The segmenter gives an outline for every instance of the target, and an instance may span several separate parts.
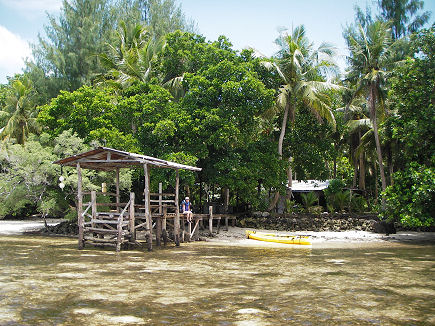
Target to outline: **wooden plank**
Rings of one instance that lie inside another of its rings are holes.
[[[192,232],[190,236],[190,239],[192,239],[192,238],[195,234],[195,233],[197,230],[199,223],[200,219],[197,219],[196,223]]]
[[[96,192],[97,195],[103,195],[108,196],[106,195],[111,196],[116,196],[116,193],[104,192],[106,193],[100,192]],[[92,193],[90,192],[84,192],[81,194],[85,195],[89,195]]]
[[[83,209],[83,205],[82,184],[82,175],[81,170],[80,163],[77,163],[77,178],[78,176],[77,193],[78,205],[77,209],[78,215],[78,226],[79,230],[78,241],[78,248],[83,250],[84,246],[84,224]]]
[[[170,197],[175,197],[175,194],[171,193],[162,193],[158,192],[160,193],[150,193],[150,196],[161,196],[159,195],[163,196]]]
[[[85,240],[88,241],[99,243],[111,243],[116,246],[117,244],[117,243],[116,239],[103,239],[91,237],[85,237]]]
[[[88,232],[92,232],[104,234],[117,234],[118,232],[118,230],[112,229],[105,229],[94,227],[89,227],[84,229],[86,230],[84,231]],[[124,230],[122,231],[123,235],[128,235],[130,232],[126,230]]]
[[[150,199],[150,202],[155,203],[175,203],[175,200],[165,200],[161,199],[163,200],[155,199]]]
[[[99,219],[91,220],[91,223],[96,224],[112,224],[116,225],[119,224],[118,222],[119,216],[117,220],[109,220]],[[122,221],[121,224],[121,226],[125,226],[129,224],[129,221]]]

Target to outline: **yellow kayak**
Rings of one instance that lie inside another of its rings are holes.
[[[246,230],[246,234],[249,239],[257,240],[262,241],[289,244],[307,245],[311,245],[311,240],[310,236],[296,235],[283,235],[268,233],[264,233],[253,231]]]

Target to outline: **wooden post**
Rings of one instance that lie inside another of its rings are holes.
[[[221,217],[218,217],[217,224],[217,234],[219,234],[221,221]]]
[[[179,236],[180,230],[180,221],[179,202],[179,171],[180,170],[176,169],[176,177],[175,196],[175,210],[174,229],[174,239],[176,246],[180,246],[180,240]]]
[[[228,221],[229,217],[227,215],[225,218],[225,230],[228,231],[228,226],[229,228]]]
[[[135,194],[134,192],[130,192],[130,202],[129,213],[130,217],[129,222],[130,236],[131,242],[135,242],[136,240],[135,221],[135,209],[134,205],[135,201]]]
[[[180,217],[180,219],[182,227],[180,225],[181,233],[181,242],[184,243],[185,241],[185,235],[186,231],[184,215],[183,213]]]
[[[120,169],[118,168],[116,168],[116,210],[119,214],[120,210],[120,189],[119,185],[120,177]]]
[[[77,206],[78,220],[78,226],[79,230],[78,241],[78,248],[83,250],[84,246],[84,218],[82,214],[83,214],[83,206],[82,185],[82,175],[81,170],[80,163],[77,163],[77,173],[78,179],[77,190],[78,208]]]
[[[158,216],[156,222],[156,245],[160,247],[161,245],[162,226],[162,217],[160,216]]]
[[[190,243],[192,232],[192,222],[188,222],[188,239],[190,240],[188,240]]]
[[[96,193],[95,191],[91,191],[91,200],[92,220],[95,220],[97,215],[96,195]],[[96,233],[93,233],[93,236],[94,238],[98,236]],[[95,228],[95,223],[91,223],[92,227]],[[102,233],[101,235],[100,233],[100,239],[101,237]],[[103,236],[104,238],[104,235]]]
[[[209,206],[209,233],[211,237],[213,235],[212,231],[213,221],[213,206]]]
[[[162,230],[162,234],[164,245],[165,247],[167,244],[167,240],[168,240],[167,236],[166,223],[167,209],[165,206],[163,209],[163,213]]]
[[[149,185],[150,187],[149,176],[149,169],[148,164],[145,163],[144,166],[144,195],[145,213],[146,223],[147,227],[146,236],[148,251],[152,251],[152,219],[150,209],[150,192]]]
[[[162,183],[159,183],[159,211],[158,209],[159,214],[162,214],[163,213],[162,200],[163,199],[162,196],[163,191],[162,188]]]

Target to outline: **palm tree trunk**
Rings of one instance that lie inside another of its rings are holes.
[[[379,137],[377,122],[376,113],[376,109],[375,105],[377,96],[376,91],[376,83],[372,81],[370,89],[370,114],[372,122],[375,139],[377,155],[378,159],[380,173],[382,185],[382,191],[385,191],[386,187],[386,182],[383,163],[381,147]],[[385,208],[385,202],[383,198],[382,203],[382,207]]]
[[[363,154],[362,150],[359,156],[359,189],[364,190],[365,190],[365,167],[364,156],[364,152]],[[361,130],[359,130],[359,139],[361,142]]]
[[[285,135],[287,123],[289,111],[289,106],[288,103],[285,107],[284,113],[281,130],[278,145],[278,153],[280,157],[280,159],[282,159],[283,145],[283,143]],[[275,208],[277,203],[279,199],[280,194],[278,190],[277,190],[268,208],[269,212],[270,211]]]
[[[288,103],[285,107],[284,113],[281,130],[278,145],[278,154],[282,160],[283,142],[285,136],[287,123],[289,111],[289,107]]]
[[[287,173],[288,182],[287,187],[287,199],[290,200],[291,200],[292,194],[292,168],[291,164],[293,160],[293,159],[290,155],[289,160],[289,165]]]
[[[365,170],[364,155],[362,152],[359,156],[359,189],[364,190],[365,190]]]

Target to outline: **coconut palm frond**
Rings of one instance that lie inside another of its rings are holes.
[[[372,124],[370,120],[371,119],[366,118],[365,119],[361,119],[353,120],[348,121],[346,125],[349,129],[350,132],[353,132],[357,130],[358,129],[366,127],[371,128],[372,128]]]

